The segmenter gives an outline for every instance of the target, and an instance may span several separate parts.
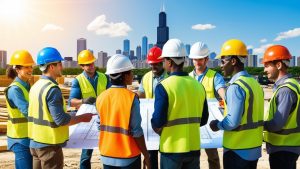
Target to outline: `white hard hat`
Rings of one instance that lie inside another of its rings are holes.
[[[162,54],[160,58],[169,57],[177,58],[179,57],[183,57],[187,56],[186,51],[186,49],[183,43],[178,39],[169,39],[165,44],[163,47]]]
[[[107,64],[106,74],[110,75],[111,74],[115,74],[128,71],[134,69],[134,67],[131,62],[129,58],[128,57],[121,54],[116,54],[112,56],[111,56],[108,61]]]
[[[197,42],[193,44],[191,48],[189,58],[192,59],[199,59],[207,57],[210,53],[210,52],[206,44],[202,42]]]

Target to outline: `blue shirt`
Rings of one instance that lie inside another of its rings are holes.
[[[292,111],[296,108],[297,100],[298,99],[296,94],[294,91],[287,87],[283,87],[278,90],[278,91],[276,95],[276,99],[277,109],[272,120],[268,121],[265,121],[264,125],[264,129],[271,132],[275,132],[281,130],[287,122],[289,116]],[[268,143],[266,143],[266,147],[267,151],[269,154],[274,153],[280,151],[286,151],[298,154],[300,154],[300,147],[298,146],[294,146],[290,147],[286,146],[274,146]],[[273,89],[273,93],[280,85],[282,85],[286,79],[291,78],[291,74],[290,76],[289,74],[284,76],[275,82]]]
[[[221,88],[226,88],[226,85],[223,77],[218,73],[216,73],[214,79],[214,87],[215,91],[217,91]],[[202,81],[208,70],[207,66],[205,70],[202,74],[198,75],[196,73],[194,69],[193,71],[193,75],[195,76],[193,76],[197,81],[202,82]]]
[[[70,105],[70,101],[74,98],[78,99],[82,99],[82,95],[80,86],[78,81],[75,77],[74,80],[73,79],[72,84],[69,97],[69,107]],[[84,76],[86,77],[93,87],[96,94],[97,92],[98,78],[99,77],[97,73],[96,72],[93,78],[92,78],[87,75],[85,71],[83,71]],[[106,89],[110,87],[111,86],[110,81],[109,81],[107,76],[106,75],[107,81]]]
[[[152,87],[152,91],[156,91],[155,90],[155,89],[158,83],[164,79],[165,73],[164,71],[162,74],[163,75],[157,76],[155,76],[152,72],[153,83]],[[142,79],[140,84],[139,87],[138,91],[142,93],[145,93],[145,90],[143,86],[143,79]],[[156,94],[154,92],[152,93]]]
[[[244,90],[238,85],[237,84],[233,84],[240,76],[251,77],[246,71],[240,71],[233,76],[229,82],[230,86],[227,89],[225,97],[226,102],[227,106],[227,114],[225,118],[220,122],[217,125],[219,129],[229,131],[235,129],[240,124],[243,113],[246,94]],[[261,157],[261,146],[259,147],[250,149],[238,150],[231,150],[237,154],[242,158],[246,160],[251,161],[256,160]],[[228,149],[224,148],[224,153],[230,150]]]
[[[134,97],[136,98],[134,98],[131,110],[130,123],[130,130],[133,137],[139,137],[143,136],[143,130],[141,126],[142,118],[141,119],[140,108],[140,104],[139,100],[137,96]],[[131,158],[127,159],[121,158],[112,158],[105,156],[101,156],[101,161],[106,165],[122,167],[130,165],[131,163],[135,161],[138,157]],[[113,85],[110,87],[115,88],[126,88],[123,86],[119,86]],[[122,99],[124,98],[119,98]]]
[[[63,106],[63,101],[62,94],[60,89],[56,87],[52,87],[48,92],[46,96],[46,100],[47,106],[49,110],[51,117],[52,115],[53,120],[57,126],[61,126],[65,125],[69,123],[71,119],[71,116],[64,111]],[[34,140],[30,140],[30,147],[33,148],[44,148],[42,147],[53,146],[51,145],[35,142]],[[43,75],[42,74],[41,79],[46,79],[50,80],[54,83],[58,85],[58,84],[55,80],[50,77]],[[58,144],[61,146],[65,146],[66,144],[66,142],[62,144]]]
[[[8,102],[9,102],[12,107],[12,108],[16,108],[19,109],[22,114],[26,117],[28,117],[28,102],[25,98],[23,92],[19,87],[15,86],[11,86],[7,91]],[[30,140],[27,138],[17,139],[8,137],[7,139],[8,145],[8,149],[10,150],[14,144],[18,143],[23,145],[25,146],[29,146],[29,144]],[[14,81],[19,82],[28,92],[30,89],[30,84],[22,80],[18,77],[16,77]]]
[[[168,95],[162,84],[158,84],[155,90],[155,91],[154,112],[152,116],[151,122],[152,128],[161,128],[167,123],[168,109],[169,106]],[[208,108],[206,99],[205,99],[202,116],[200,125],[202,126],[206,124],[208,119]],[[188,74],[184,72],[174,72],[169,75],[171,76],[188,76]],[[191,155],[195,153],[191,152],[189,153],[176,153],[178,154]]]

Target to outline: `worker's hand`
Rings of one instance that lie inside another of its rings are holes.
[[[144,158],[143,165],[143,169],[151,169],[150,159],[148,155],[147,159],[145,156]]]
[[[98,114],[88,113],[84,113],[86,114],[79,115],[80,121],[83,122],[90,122],[93,116]]]
[[[217,125],[219,121],[217,120],[212,120],[210,123],[210,127],[212,131],[218,131],[219,129]]]
[[[87,97],[89,98],[82,99],[82,104],[94,104],[96,102],[96,98],[92,97]]]

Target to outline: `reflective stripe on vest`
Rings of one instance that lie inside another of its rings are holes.
[[[29,112],[28,121],[28,134],[30,138],[37,142],[45,144],[53,145],[65,143],[68,139],[69,135],[69,130],[68,126],[59,126],[55,124],[47,106],[46,98],[48,93],[50,89],[55,87],[59,88],[56,84],[51,81],[47,79],[40,79],[33,85],[30,91],[29,98],[30,96],[28,114]],[[62,95],[62,103],[65,113],[66,111],[66,107],[64,99]]]
[[[167,78],[162,81],[161,82],[168,95],[168,103],[169,101],[167,124],[163,127],[160,139],[160,152],[169,153],[183,153],[187,152],[200,150],[200,124],[203,110],[203,106],[205,99],[205,91],[203,86],[199,83],[189,76],[175,76],[175,75]]]
[[[145,93],[145,98],[154,98],[153,80],[153,75],[152,71],[150,71],[144,75],[142,83],[143,83],[143,85]],[[167,72],[165,70],[163,74],[164,78],[163,79],[167,78],[168,76]]]
[[[100,94],[97,100],[96,106],[99,113],[100,119],[100,130],[99,149],[101,155],[116,158],[131,158],[140,155],[140,150],[134,139],[130,133],[130,122],[131,110],[133,102],[135,97],[135,93],[127,89],[123,88],[109,88]]]
[[[203,77],[201,81],[201,82],[204,87],[206,92],[206,96],[208,99],[212,98],[216,98],[216,92],[214,88],[214,80],[216,73],[216,71],[210,69],[209,68]],[[189,73],[189,75],[198,81],[197,77],[195,76],[193,71]]]
[[[291,111],[288,118],[286,123],[281,130],[276,132],[272,132],[266,131],[264,135],[264,141],[276,146],[300,146],[300,105],[299,107],[300,101],[300,87],[298,83],[295,79],[289,78],[290,79],[286,79],[284,83],[277,88],[275,92],[274,92],[270,102],[270,106],[268,115],[267,120],[268,121],[272,120],[277,110],[276,97],[279,89],[284,88],[282,87],[287,87],[293,91],[297,96],[297,103],[295,109]]]
[[[22,90],[24,98],[28,103],[29,95],[27,89],[20,83],[16,81],[15,81],[6,88],[4,92],[5,92],[6,102],[8,112],[7,131],[7,136],[11,138],[15,138],[18,139],[23,138],[27,138],[28,136],[28,129],[27,125],[28,120],[27,119],[21,112],[18,108],[13,108],[8,100],[7,92],[10,87],[15,86],[19,87]]]
[[[240,86],[244,90],[246,95],[244,105],[244,111],[242,115],[241,121],[238,127],[230,131],[224,131],[223,146],[229,149],[248,149],[258,147],[262,145],[263,125],[263,117],[264,99],[263,90],[255,79],[251,77],[241,76],[233,83]],[[228,115],[227,114],[227,106],[226,104],[224,114]]]
[[[85,76],[83,73],[82,73],[75,78],[78,80],[82,96],[82,98],[94,97],[96,98],[102,92],[106,89],[107,84],[107,80],[106,76],[102,73],[98,72],[95,72],[98,74],[97,89],[97,93],[95,93],[94,87],[92,85],[89,81]]]

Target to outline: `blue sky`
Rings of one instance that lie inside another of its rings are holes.
[[[0,12],[0,50],[7,50],[9,57],[15,50],[22,49],[28,49],[34,57],[41,48],[48,46],[52,46],[58,48],[61,52],[63,56],[71,56],[76,58],[76,39],[83,37],[87,39],[87,46],[95,52],[106,51],[110,55],[114,54],[116,49],[123,49],[123,40],[128,38],[131,42],[130,47],[135,50],[137,45],[141,44],[142,36],[147,35],[149,43],[156,43],[156,28],[158,24],[158,14],[164,2],[167,15],[167,25],[169,26],[170,38],[178,38],[187,44],[192,44],[197,41],[202,41],[206,43],[212,51],[219,53],[222,44],[227,40],[233,38],[241,39],[248,47],[253,48],[258,55],[262,55],[266,47],[271,44],[281,44],[287,46],[292,54],[296,56],[300,56],[300,0],[294,0],[178,0],[67,0],[0,0],[0,8],[9,3],[15,3],[15,5],[4,8],[9,9],[6,13]],[[197,24],[202,30],[191,28]],[[12,8],[18,6],[17,10]],[[11,11],[20,11],[18,13]]]

